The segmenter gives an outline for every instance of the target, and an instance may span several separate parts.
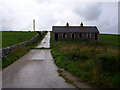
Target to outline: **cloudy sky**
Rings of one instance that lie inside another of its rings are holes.
[[[82,21],[85,26],[97,26],[100,32],[103,33],[118,33],[118,0],[88,0],[90,1],[87,0],[83,2],[82,0],[0,0],[0,15],[1,13],[0,20],[0,31],[3,30],[13,30],[17,31],[33,30],[32,24],[32,20],[35,19],[36,21],[36,30],[52,30],[52,26],[56,25],[58,26],[62,25],[66,25],[66,22],[69,22],[70,25],[76,25],[74,26],[80,25],[80,24]]]

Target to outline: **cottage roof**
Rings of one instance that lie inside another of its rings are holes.
[[[99,32],[96,26],[67,26],[69,27],[65,26],[53,26],[52,29],[53,32],[89,32],[87,33],[92,32],[99,33]]]

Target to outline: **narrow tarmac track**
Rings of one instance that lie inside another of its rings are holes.
[[[75,87],[65,82],[65,80],[61,77],[59,75],[57,71],[58,68],[57,67],[54,63],[53,59],[50,52],[50,49],[34,49],[30,51],[29,52],[14,63],[6,68],[2,71],[2,87],[5,88],[73,88]],[[48,32],[44,39],[41,42],[36,48],[42,48],[42,47],[46,48],[50,48],[50,32]]]

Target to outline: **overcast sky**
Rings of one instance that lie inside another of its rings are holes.
[[[0,0],[0,13],[2,17],[0,17],[0,30],[11,30],[20,31],[31,30],[32,32],[32,20],[35,19],[36,21],[36,30],[52,30],[52,26],[56,25],[58,26],[62,25],[66,25],[66,22],[69,22],[69,25],[76,25],[74,26],[80,25],[80,24],[82,21],[85,26],[97,26],[100,32],[103,33],[118,33],[118,0],[103,0],[100,2],[102,0],[98,1],[92,0],[81,2],[81,0]],[[106,1],[107,2],[104,2],[102,1]]]

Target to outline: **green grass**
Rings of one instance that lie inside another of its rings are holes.
[[[6,68],[8,66],[14,62],[29,51],[30,50],[40,43],[41,40],[43,39],[47,32],[42,32],[42,33],[39,37],[35,42],[35,43],[28,46],[22,46],[15,49],[14,48],[14,52],[13,50],[12,53],[3,60],[2,61],[2,69]],[[27,32],[17,32],[11,31],[13,32],[4,32],[7,33],[8,37],[10,33],[11,36],[13,34],[11,33],[16,34],[14,33],[19,34],[19,38],[22,36],[24,36],[23,34],[26,34],[25,36],[27,36],[30,38],[27,40],[27,37],[25,40],[27,41],[29,40],[36,34],[38,33],[34,32],[28,32],[28,35],[27,35]],[[16,42],[14,43],[16,43],[18,38],[14,38],[14,39]],[[4,44],[5,43],[3,40],[3,43],[4,45],[8,45],[9,44]],[[5,34],[3,37],[3,39],[5,35],[6,36]],[[13,38],[12,36],[11,41]],[[20,40],[18,43],[21,42]],[[6,40],[8,40],[7,37]],[[8,42],[11,43],[10,41]],[[10,40],[10,36],[9,39]],[[23,40],[22,38],[21,40]]]
[[[36,32],[32,32],[22,31],[2,31],[2,48],[4,48],[8,46],[9,46],[20,43],[26,41],[30,40],[31,38],[37,34]]]
[[[55,60],[56,65],[66,70],[79,77],[80,77],[79,80],[82,81],[86,81],[90,83],[91,85],[99,87],[118,88],[120,84],[120,66],[120,62],[119,60],[120,56],[118,56],[118,50],[120,47],[117,42],[118,40],[118,36],[116,35],[102,35],[104,34],[100,35],[100,40],[98,41],[53,41],[51,38],[51,42],[52,54]]]
[[[119,44],[120,36],[120,35],[108,34],[100,34],[100,42],[105,45],[119,46],[120,48],[120,42]]]

